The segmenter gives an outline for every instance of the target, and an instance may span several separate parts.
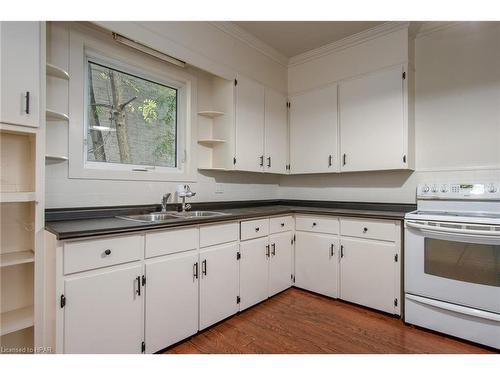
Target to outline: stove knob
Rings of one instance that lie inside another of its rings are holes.
[[[424,185],[422,188],[422,192],[425,193],[429,192],[429,190],[430,190],[428,185]]]
[[[441,186],[441,192],[444,193],[448,192],[448,186],[444,184],[444,185]]]
[[[437,193],[438,192],[438,188],[437,185],[433,185],[432,190],[433,193]]]
[[[497,192],[497,189],[494,184],[488,184],[487,186],[487,190],[489,193],[493,193]]]

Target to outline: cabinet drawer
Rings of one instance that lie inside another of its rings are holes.
[[[238,222],[231,222],[233,223],[217,224],[204,226],[200,227],[200,247],[206,247],[218,244],[226,243],[238,240]]]
[[[178,229],[160,232],[147,233],[145,241],[145,257],[147,258],[180,252],[190,250],[197,249],[198,245],[198,228],[184,228],[182,229]]]
[[[395,223],[393,221],[381,220],[351,219],[341,219],[341,235],[362,238],[390,241],[395,241],[396,233]]]
[[[126,236],[75,242],[66,243],[64,246],[63,262],[64,274],[68,274],[93,269],[134,261],[141,259],[143,248],[143,237],[140,235]]]
[[[338,218],[334,217],[326,217],[304,216],[297,216],[295,226],[296,230],[322,233],[335,234],[339,234],[339,223]]]
[[[255,238],[266,236],[269,234],[269,218],[264,218],[266,219],[261,219],[241,222],[241,240],[245,240]]]
[[[277,233],[282,232],[289,231],[293,230],[293,217],[291,216],[284,216],[280,217],[274,217],[270,218],[269,227],[269,232],[272,233]]]

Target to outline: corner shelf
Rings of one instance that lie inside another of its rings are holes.
[[[52,164],[61,163],[69,160],[68,157],[64,156],[50,155],[46,155],[45,158],[45,163],[48,164]]]
[[[3,203],[26,202],[36,201],[35,200],[35,192],[0,192],[0,202]]]
[[[46,65],[46,74],[49,76],[60,78],[65,80],[69,80],[69,73],[63,69],[52,64],[48,63]]]
[[[46,109],[46,120],[49,121],[69,121],[69,117],[68,115],[61,112],[53,111],[55,110]]]
[[[222,139],[200,139],[199,141],[198,139],[198,144],[205,146],[210,146],[208,147],[214,146],[218,144],[225,143],[226,141]]]
[[[222,116],[226,113],[219,111],[200,111],[199,110],[198,115],[210,118],[214,118],[217,117]]]
[[[0,267],[4,267],[28,263],[34,263],[34,252],[30,250],[26,251],[23,251],[0,254]]]
[[[221,168],[205,167],[199,167],[198,170],[203,171],[232,171],[232,169]]]
[[[33,306],[30,306],[2,313],[0,318],[1,322],[0,333],[1,336],[27,328],[34,326],[34,319]]]

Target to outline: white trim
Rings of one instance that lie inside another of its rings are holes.
[[[427,21],[428,22],[423,22],[416,32],[415,38],[417,38],[431,34],[463,23],[467,21]]]
[[[316,59],[331,54],[340,50],[352,47],[356,45],[388,34],[404,28],[409,28],[410,22],[387,22],[383,24],[367,30],[354,34],[342,39],[292,57],[289,60],[288,67],[291,67],[305,63],[311,60]]]
[[[417,167],[415,168],[415,172],[439,172],[462,171],[468,171],[489,170],[496,171],[496,170],[500,171],[500,163],[499,165],[473,166],[469,166],[463,167],[459,166],[443,167],[433,167],[421,168]]]
[[[210,24],[216,27],[220,30],[243,42],[260,53],[270,58],[274,61],[287,68],[289,62],[289,58],[278,51],[277,50],[235,24],[236,23],[225,21],[221,21],[219,22],[210,22]]]

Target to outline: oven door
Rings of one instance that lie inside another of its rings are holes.
[[[500,226],[442,222],[429,222],[417,220],[405,220],[405,292],[496,313],[500,313]]]

